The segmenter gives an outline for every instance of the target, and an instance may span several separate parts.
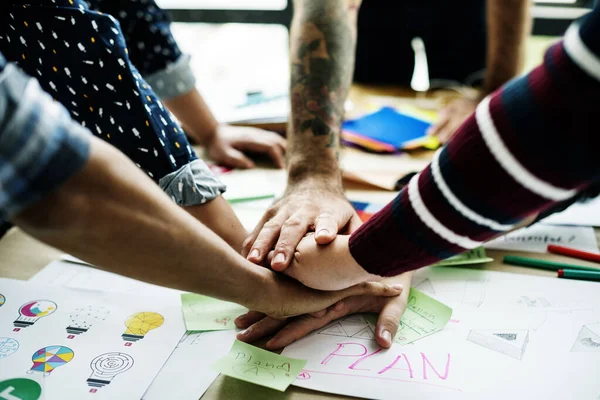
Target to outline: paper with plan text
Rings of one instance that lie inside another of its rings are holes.
[[[217,371],[225,375],[248,382],[282,391],[285,391],[289,385],[293,382],[306,364],[306,360],[290,358],[258,348],[240,341],[236,340],[233,345],[229,353],[224,357],[218,360],[213,366]]]
[[[189,293],[185,293],[181,295],[182,307],[186,328],[191,331],[210,331],[236,329],[234,322],[235,318],[247,312],[248,309],[237,304],[216,299],[206,296]]]

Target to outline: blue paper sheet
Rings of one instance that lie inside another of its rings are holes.
[[[400,113],[389,107],[385,107],[378,111],[357,119],[344,122],[343,129],[396,147],[400,148],[407,142],[425,136],[426,132],[430,125],[429,123]]]

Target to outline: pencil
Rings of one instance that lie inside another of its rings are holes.
[[[585,280],[596,281],[600,281],[600,272],[597,272],[584,270],[560,269],[558,272],[558,277],[561,278],[574,279]]]
[[[553,245],[548,245],[547,251],[551,253],[563,255],[570,257],[581,259],[593,262],[600,263],[600,254],[596,254],[575,249],[561,246]]]
[[[514,256],[506,255],[502,261],[506,264],[521,266],[557,271],[561,269],[584,270],[600,272],[600,268],[591,267],[557,262],[555,262],[526,257]]]

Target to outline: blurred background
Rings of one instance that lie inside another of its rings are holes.
[[[199,88],[205,96],[220,120],[244,120],[243,109],[238,106],[248,103],[248,93],[262,93],[263,98],[274,99],[286,95],[289,77],[288,56],[289,25],[291,20],[293,4],[291,0],[159,0],[159,5],[170,12],[174,22],[173,31],[183,51],[192,55]],[[533,36],[528,40],[527,69],[540,62],[544,49],[565,31],[571,21],[586,13],[593,4],[594,0],[535,0]],[[285,112],[287,104],[284,100],[270,102],[268,115]],[[363,0],[368,1],[389,1],[385,0]]]

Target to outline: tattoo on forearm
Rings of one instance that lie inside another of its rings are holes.
[[[308,131],[315,137],[321,137],[326,147],[338,147],[340,125],[343,118],[344,103],[351,83],[354,59],[354,40],[346,9],[346,2],[342,0],[307,1],[304,6],[304,10],[300,25],[295,28],[300,30],[299,40],[292,44],[291,64],[292,124],[291,134],[303,134]]]

